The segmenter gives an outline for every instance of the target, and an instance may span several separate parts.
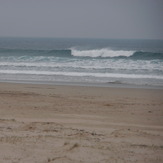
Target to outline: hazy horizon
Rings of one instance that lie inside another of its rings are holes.
[[[94,39],[94,38],[101,39],[134,39],[157,40],[163,40],[163,20],[162,16],[163,14],[163,0],[132,0],[134,1],[128,0],[60,0],[27,0],[0,0],[0,37],[13,37],[36,38],[79,38],[83,39],[87,38]]]
[[[9,38],[13,39],[11,38],[16,39],[75,39],[88,40],[86,39],[90,40],[88,39],[93,40],[95,39],[100,40],[134,40],[132,41],[137,40],[141,40],[139,41],[144,40],[145,40],[149,41],[147,40],[156,41],[154,40],[159,41],[163,41],[163,39],[155,38],[157,39],[153,38],[112,38],[96,37],[63,37],[47,36],[0,36],[0,38],[2,38],[6,39],[4,38],[8,39],[6,38],[11,39]]]

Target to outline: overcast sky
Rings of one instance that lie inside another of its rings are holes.
[[[131,39],[129,38],[144,39],[163,39],[163,0],[0,0],[0,36],[13,36],[20,37],[18,36],[37,37],[56,37],[99,38],[124,38]]]

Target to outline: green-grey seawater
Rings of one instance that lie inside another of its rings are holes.
[[[17,81],[24,80],[32,81],[59,82],[75,82],[98,83],[112,83],[156,86],[163,86],[163,41],[159,40],[124,40],[90,39],[66,39],[60,38],[56,39],[48,38],[0,38],[0,81],[8,80]]]

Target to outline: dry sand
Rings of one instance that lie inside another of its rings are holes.
[[[163,163],[163,90],[145,89],[114,88],[67,86],[19,84],[0,83],[0,163],[61,163],[140,163]]]

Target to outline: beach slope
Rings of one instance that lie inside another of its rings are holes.
[[[53,85],[0,83],[0,163],[46,163],[51,162],[60,163],[122,163],[136,163],[140,162],[145,163],[163,162],[163,99],[163,90],[154,89],[112,88],[80,86],[59,86]]]

